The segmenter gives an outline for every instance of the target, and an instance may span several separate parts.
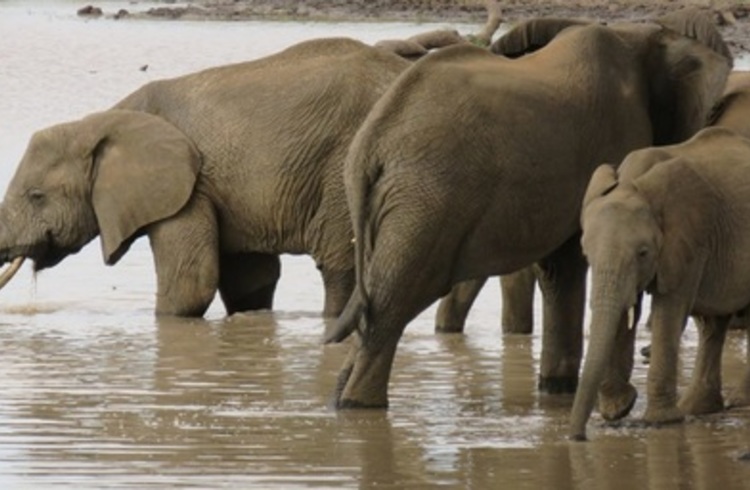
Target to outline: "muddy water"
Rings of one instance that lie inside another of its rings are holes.
[[[750,449],[750,411],[741,410],[689,421],[683,425],[648,430],[631,421],[620,427],[605,427],[595,416],[591,424],[592,442],[575,445],[564,440],[570,397],[541,396],[534,390],[541,336],[500,336],[498,286],[490,283],[479,299],[464,336],[437,336],[432,333],[433,307],[407,328],[396,361],[389,411],[335,413],[328,401],[346,346],[322,346],[321,283],[309,259],[286,257],[276,312],[225,317],[216,303],[204,320],[156,320],[153,316],[154,269],[146,243],[138,243],[116,268],[103,267],[97,241],[56,268],[33,277],[26,268],[0,295],[0,487],[5,488],[69,487],[74,488],[376,488],[660,488],[750,489],[750,464],[738,458]],[[0,183],[5,186],[33,130],[105,108],[147,81],[268,54],[305,38],[345,34],[368,41],[411,34],[433,26],[394,24],[371,26],[337,24],[185,23],[86,21],[74,17],[74,3],[0,3]],[[730,386],[738,381],[745,347],[739,334],[732,334],[725,359],[725,383]],[[695,331],[689,328],[683,347],[683,374],[689,373],[696,345]],[[642,390],[646,367],[638,362],[634,379]],[[641,397],[630,420],[636,420],[644,407]],[[122,5],[112,2],[103,5],[109,12]],[[649,341],[642,332],[638,346]]]

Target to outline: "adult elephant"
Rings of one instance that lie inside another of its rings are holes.
[[[301,43],[264,59],[214,68],[173,79],[150,82],[106,111],[39,131],[34,134],[8,189],[0,213],[0,260],[33,259],[35,270],[51,267],[100,234],[105,264],[115,264],[137,237],[148,235],[154,256],[157,279],[156,314],[201,316],[218,290],[228,313],[270,307],[280,270],[279,253],[310,254],[320,270],[325,288],[324,315],[335,316],[341,311],[354,285],[352,234],[341,173],[345,153],[356,129],[387,86],[412,63],[391,52],[348,39],[320,39]]]
[[[726,128],[706,128],[683,144],[633,151],[621,164],[618,175],[612,166],[604,165],[594,172],[584,199],[582,217],[583,249],[592,268],[591,325],[590,341],[581,380],[571,415],[571,437],[585,440],[585,427],[603,377],[620,346],[618,339],[624,336],[626,311],[638,303],[644,291],[651,293],[651,360],[648,373],[648,403],[644,417],[646,421],[661,423],[679,421],[687,414],[702,414],[721,410],[724,406],[721,388],[721,354],[731,315],[750,306],[750,226],[746,220],[750,212],[750,140]],[[695,316],[700,336],[698,354],[691,384],[677,404],[677,391],[679,340],[689,314]],[[747,370],[733,403],[750,403],[750,352],[749,348]]]
[[[721,93],[732,64],[728,50],[709,19],[692,11],[657,23],[604,26],[564,20],[543,19],[522,23],[492,46],[499,53],[521,54],[536,49],[532,54],[512,60],[469,46],[450,47],[423,58],[398,78],[373,109],[355,137],[345,167],[345,178],[356,238],[357,288],[327,341],[339,341],[356,331],[360,332],[341,371],[336,403],[339,408],[386,407],[388,382],[397,344],[408,322],[457,283],[473,278],[510,273],[539,261],[550,284],[545,290],[540,389],[555,392],[575,390],[581,358],[586,266],[578,241],[581,200],[592,171],[603,161],[620,161],[631,149],[685,140],[703,126],[711,107]],[[681,33],[696,33],[698,41]]]

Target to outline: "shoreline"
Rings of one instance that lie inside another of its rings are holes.
[[[243,0],[183,1],[167,0],[157,7],[143,8],[136,2],[117,12],[107,12],[92,4],[78,9],[78,16],[107,18],[120,20],[135,19],[161,19],[165,21],[286,21],[311,22],[393,22],[475,24],[478,31],[487,19],[487,2],[478,0],[381,0],[376,2],[365,0],[342,1],[328,0]],[[524,2],[501,0],[493,2],[502,12],[502,21],[505,25],[536,17],[560,17],[585,19],[604,23],[647,20],[684,7],[693,6],[709,11],[734,56],[750,53],[750,4],[704,0],[657,0],[650,2],[627,0],[610,2],[603,0],[535,0]]]

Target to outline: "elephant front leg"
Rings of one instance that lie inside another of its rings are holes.
[[[442,298],[439,304],[436,318],[435,331],[439,333],[463,333],[466,319],[472,305],[486,282],[487,278],[481,278],[462,282],[453,286],[450,293]]]
[[[538,389],[550,393],[574,393],[578,384],[578,377],[583,347],[583,322],[585,306],[585,282],[587,265],[581,252],[579,243],[580,235],[576,235],[549,257],[540,263],[539,283],[543,296],[543,320],[542,349]]]
[[[272,308],[276,286],[281,273],[281,262],[277,255],[257,253],[237,253],[235,254],[221,254],[220,262],[219,292],[228,314]]]
[[[690,385],[680,400],[678,406],[684,414],[695,415],[718,412],[724,409],[724,402],[721,390],[722,385],[721,374],[721,358],[727,330],[730,320],[730,316],[720,317],[693,317],[699,331],[699,343],[696,363]]]
[[[219,281],[218,228],[212,206],[208,199],[196,193],[188,203],[177,215],[148,227],[147,231],[154,258],[157,280],[157,298],[156,311],[157,315],[192,316],[201,317],[210,305],[216,293]]]
[[[645,421],[651,423],[663,423],[678,422],[684,419],[684,415],[677,405],[677,385],[679,345],[684,323],[687,321],[687,308],[674,301],[657,294],[653,296],[651,319],[652,340],[650,361],[647,380],[647,406],[644,416]]]
[[[503,334],[529,334],[533,333],[534,309],[534,293],[536,285],[536,277],[535,266],[530,266],[510,274],[501,276],[500,280],[502,299],[501,325]]]

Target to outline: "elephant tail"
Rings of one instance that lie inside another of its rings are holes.
[[[355,288],[346,306],[337,320],[332,332],[326,335],[325,343],[336,343],[344,340],[358,329],[361,336],[366,331],[368,322],[370,299],[365,282],[366,253],[368,248],[372,248],[372,234],[367,234],[367,225],[370,196],[373,187],[381,172],[381,166],[375,165],[375,172],[349,163],[345,171],[345,178],[347,182],[347,194],[353,227],[354,236],[355,270]]]

